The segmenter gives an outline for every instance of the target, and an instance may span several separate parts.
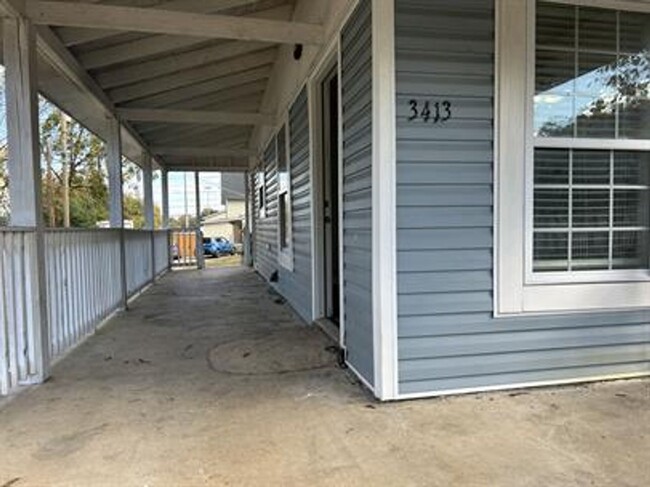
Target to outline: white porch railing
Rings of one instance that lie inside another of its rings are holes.
[[[129,296],[131,296],[139,291],[151,281],[153,277],[152,265],[153,255],[152,237],[150,231],[132,230],[125,230],[125,255],[126,261],[127,291]]]
[[[170,256],[169,252],[170,248],[170,234],[168,230],[158,230],[154,232],[154,250],[155,274],[157,276],[166,271],[170,265]]]
[[[121,305],[122,293],[120,239],[120,230],[71,230],[69,231],[47,231],[45,235],[45,253],[48,315],[52,359],[57,357],[95,331],[97,325]]]
[[[0,394],[5,395],[23,383],[27,383],[35,371],[35,342],[32,332],[33,315],[35,303],[32,286],[36,281],[36,234],[28,230],[14,229],[0,230]]]
[[[102,230],[47,230],[44,235],[46,300],[48,321],[50,358],[55,360],[94,332],[99,324],[123,305],[125,282],[127,298],[133,296],[169,268],[169,236],[168,231]],[[22,384],[28,384],[35,373],[35,341],[33,335],[36,300],[33,287],[38,282],[36,268],[36,233],[30,229],[0,228],[0,395],[6,395]],[[126,279],[122,277],[122,257],[125,261]]]

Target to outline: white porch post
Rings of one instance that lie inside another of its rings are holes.
[[[122,167],[121,144],[121,128],[118,119],[110,119],[110,136],[107,141],[107,162],[108,168],[110,224],[111,228],[123,228],[123,184]]]
[[[126,258],[126,246],[124,226],[123,203],[123,185],[122,162],[121,137],[121,126],[119,122],[115,117],[110,120],[110,135],[107,141],[107,159],[109,191],[109,206],[110,224],[111,228],[120,230],[120,251],[121,271],[122,293],[122,305],[126,310],[128,303],[128,292]]]
[[[155,263],[156,259],[155,254],[155,238],[154,231],[155,227],[154,214],[153,191],[153,167],[151,155],[145,150],[142,155],[144,194],[144,206],[145,230],[150,232],[150,241],[151,245],[150,260],[151,278],[152,282],[155,281],[156,275]]]
[[[154,217],[153,188],[153,174],[152,159],[149,153],[145,152],[143,154],[143,172],[144,194],[144,205],[145,227],[148,230],[153,230],[155,226]]]
[[[244,238],[243,253],[244,251],[244,265],[248,266],[252,266],[251,245],[251,207],[250,174],[247,170],[244,175],[245,179],[245,215]]]
[[[35,233],[34,255],[24,272],[25,286],[31,298],[31,305],[27,311],[29,318],[28,331],[33,349],[24,351],[33,358],[33,368],[30,382],[41,382],[49,377],[50,359],[50,341],[47,314],[44,239],[44,226],[42,207],[37,86],[36,73],[37,58],[35,30],[30,21],[20,17],[3,18],[4,63],[6,67],[6,97],[9,177],[10,181],[11,226],[33,228]]]
[[[162,228],[169,229],[169,180],[168,173],[167,169],[162,169],[162,181],[161,185],[162,189]]]
[[[197,263],[197,267],[202,270],[205,266],[202,237],[201,230],[201,212],[200,185],[200,173],[197,171],[195,171],[195,185],[196,219],[196,243]]]

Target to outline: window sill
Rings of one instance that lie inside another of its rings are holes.
[[[537,285],[525,285],[522,290],[521,297],[521,310],[517,311],[499,312],[496,316],[511,316],[521,314],[531,315],[538,314],[594,312],[611,310],[618,311],[650,307],[650,282],[626,282],[624,283],[608,283]]]
[[[589,270],[570,272],[529,272],[526,277],[525,285],[546,285],[548,286],[566,284],[589,284],[594,285],[618,283],[621,284],[650,282],[650,270],[641,269],[629,270],[621,270],[607,271]]]

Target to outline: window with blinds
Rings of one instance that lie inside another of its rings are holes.
[[[649,201],[650,97],[650,15],[603,8],[589,8],[539,1],[536,12],[533,141],[534,165],[532,191],[532,270],[536,273],[600,271],[615,271],[648,268]]]

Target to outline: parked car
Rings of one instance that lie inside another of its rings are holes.
[[[235,248],[231,242],[227,239],[222,237],[213,238],[215,237],[207,237],[203,239],[203,247],[205,255],[210,255],[214,257],[218,257],[222,255],[235,255]]]

